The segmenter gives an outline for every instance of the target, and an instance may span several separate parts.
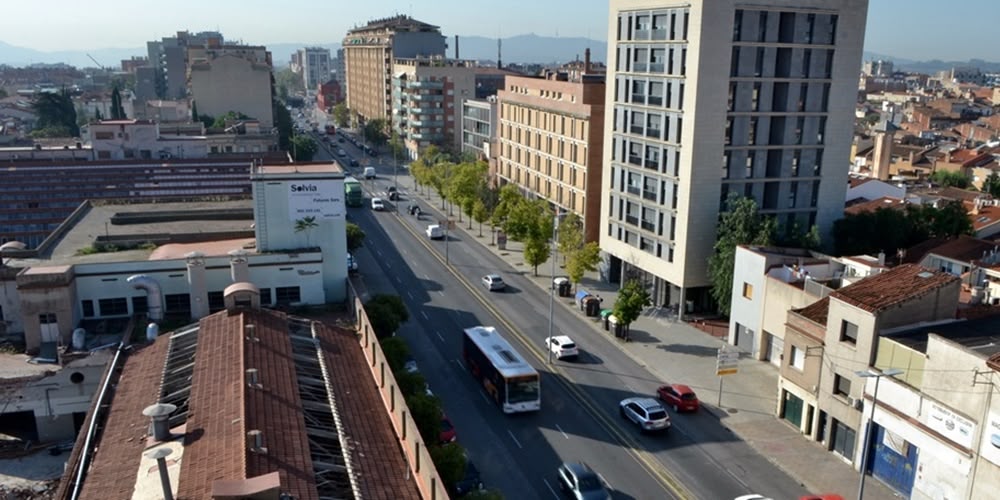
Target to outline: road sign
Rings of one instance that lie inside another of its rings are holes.
[[[725,348],[721,348],[718,350],[717,361],[717,375],[721,376],[724,375],[734,374],[738,372],[739,351],[728,350]]]

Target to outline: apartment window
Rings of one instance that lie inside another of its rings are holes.
[[[842,376],[838,374],[835,374],[834,379],[834,394],[837,395],[846,397],[850,395],[851,387],[851,381],[846,377]]]
[[[81,300],[82,311],[83,317],[94,317],[95,313],[94,304],[92,300]]]
[[[761,88],[761,83],[756,81],[753,85],[751,100],[751,111],[759,111],[759,100]]]
[[[801,157],[801,150],[794,150],[791,163],[791,176],[796,177],[798,176],[798,170],[799,164]]]
[[[795,208],[797,200],[798,182],[792,182],[790,186],[789,198],[788,203],[788,208]],[[792,214],[788,214],[791,216]]]
[[[756,136],[758,121],[758,117],[751,117],[750,120],[748,130],[748,145],[756,145]]]
[[[856,434],[854,430],[838,420],[834,419],[833,425],[831,429],[831,440],[833,444],[832,451],[851,461],[854,457],[854,450],[856,438]]]
[[[791,348],[789,365],[793,368],[800,371],[804,369],[805,354],[805,350],[793,345]]]
[[[825,128],[826,128],[827,118],[825,117],[820,117],[819,122],[817,134],[817,144],[824,144]]]
[[[764,61],[765,49],[764,47],[758,47],[756,53],[754,71],[754,77],[761,77],[763,72]]]
[[[840,335],[840,341],[845,342],[852,344],[856,344],[858,336],[858,326],[846,320],[842,320]]]
[[[732,145],[732,132],[733,118],[729,117],[731,118],[727,118],[726,124],[725,126],[724,145]]]
[[[272,304],[271,297],[271,288],[260,288],[260,304],[263,306]]]
[[[747,151],[746,163],[745,168],[745,178],[750,179],[754,177],[754,167],[755,155],[753,151]]]
[[[215,291],[211,292],[208,292],[208,299],[209,311],[213,313],[225,309],[224,295],[224,291]]]
[[[126,298],[121,298],[99,299],[98,304],[101,316],[115,316],[128,315],[128,304]]]
[[[133,296],[131,300],[132,300],[132,308],[133,314],[141,314],[148,313],[148,300],[147,296],[144,295],[140,296]]]
[[[744,298],[752,300],[753,298],[753,285],[744,281],[742,289],[742,295]]]
[[[734,28],[733,35],[733,41],[741,41],[742,37],[741,32],[742,32],[743,12],[745,12],[741,9],[737,9],[735,12]]]
[[[726,150],[723,154],[722,168],[723,172],[722,177],[724,179],[728,179],[730,174],[729,173],[729,168],[730,152]]]

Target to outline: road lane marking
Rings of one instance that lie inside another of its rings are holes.
[[[479,389],[479,393],[488,404],[493,404],[493,401],[489,399],[486,395],[484,391],[480,390]]]
[[[440,332],[435,331],[435,333],[439,338],[442,342],[446,342],[445,341],[444,337],[440,334]]]
[[[606,479],[604,476],[599,473],[597,475],[602,482],[607,488],[608,490],[613,491],[614,491],[614,489]]]
[[[382,255],[381,251],[377,249],[375,251],[377,255],[381,257]]]
[[[429,320],[429,316],[427,315],[426,311],[421,311],[421,315],[423,316],[425,320]]]
[[[556,499],[559,500],[561,497],[559,495],[546,479],[543,478],[543,482],[544,482],[546,486]]]
[[[559,431],[564,437],[564,438],[568,440],[569,438],[569,437],[561,427],[557,424],[555,424],[556,427]]]
[[[398,276],[396,276],[396,279],[397,283],[403,284],[402,283],[402,281],[400,277]]]
[[[414,298],[411,292],[409,291],[405,292],[410,300],[414,300]]]
[[[443,297],[444,295],[443,291],[439,291],[441,290],[437,291],[437,293]]]
[[[512,432],[508,429],[507,431],[510,436],[515,443],[519,448],[523,449],[523,447],[520,443],[516,438]]]
[[[385,266],[390,269],[391,269],[391,265],[388,261],[384,262]]]
[[[659,482],[661,486],[679,500],[685,500],[695,498],[676,476],[672,473],[647,450],[630,434],[626,432],[619,421],[610,417],[604,409],[598,407],[595,401],[576,385],[562,378],[558,378],[556,383],[569,393],[598,424],[616,441],[624,446],[629,456]],[[544,366],[547,354],[526,335],[508,321],[506,315],[501,314],[494,305],[475,292],[474,288],[454,268],[447,266],[443,255],[414,229],[407,224],[401,223],[404,229],[408,232],[427,250],[428,254],[440,263],[450,273],[455,277],[459,285],[465,288],[491,315],[528,349],[528,354]],[[554,366],[547,369],[553,373],[562,373],[564,369]],[[486,401],[492,404],[483,391],[479,391]]]

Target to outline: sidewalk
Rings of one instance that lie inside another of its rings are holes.
[[[816,442],[811,441],[791,425],[776,417],[778,389],[778,373],[776,367],[768,363],[746,358],[741,359],[738,374],[724,377],[720,406],[719,401],[719,378],[715,373],[716,352],[725,342],[667,314],[666,310],[650,309],[631,325],[631,342],[624,343],[607,334],[598,318],[586,318],[575,306],[572,298],[561,298],[556,301],[588,321],[612,343],[661,380],[675,380],[678,374],[683,374],[683,381],[696,391],[704,409],[719,419],[720,423],[802,484],[812,493],[837,493],[846,498],[856,498],[860,475],[848,463]],[[549,264],[539,265],[537,277],[522,259],[522,244],[508,240],[505,251],[492,244],[490,233],[485,227],[481,238],[476,223],[471,230],[456,222],[455,229],[465,234],[464,241],[476,241],[507,262],[547,293],[552,279]],[[617,297],[617,284],[601,282],[596,272],[587,273],[577,288],[603,298],[603,308],[611,308]],[[900,497],[872,476],[865,482],[865,498],[880,500],[896,499]],[[427,210],[441,217],[440,198],[431,190],[418,194],[410,187],[408,197],[423,200]]]

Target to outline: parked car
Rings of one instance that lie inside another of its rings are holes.
[[[501,291],[505,289],[506,285],[503,280],[501,276],[497,274],[490,274],[483,277],[481,281],[486,288],[490,291]]]
[[[367,179],[375,179],[376,177],[376,171],[374,167],[365,167],[364,172],[364,178]]]
[[[559,335],[561,336],[548,337],[545,341],[548,348],[557,359],[576,358],[579,356],[579,351],[574,341],[569,337],[565,335]]]
[[[479,471],[471,461],[466,458],[465,468],[463,474],[463,478],[456,482],[452,487],[452,497],[455,498],[461,497],[471,492],[484,489],[484,485],[481,479]]]
[[[656,399],[645,397],[634,397],[625,399],[620,402],[620,413],[622,417],[634,423],[642,432],[665,431],[671,426],[670,418],[661,404]]]
[[[351,253],[347,253],[347,263],[348,273],[358,272],[358,265],[356,261]]]
[[[339,149],[337,154],[339,155],[337,156],[343,157],[347,156],[347,154],[345,150],[343,149]]]
[[[441,426],[439,434],[439,440],[441,444],[443,444],[457,441],[457,432],[449,418],[444,414],[442,412],[441,421]]]
[[[381,211],[385,209],[384,201],[380,198],[376,197],[371,199],[371,206],[372,210],[377,211]]]
[[[440,225],[435,224],[433,225],[428,225],[425,231],[429,239],[435,240],[438,239],[444,239],[444,232]]]
[[[659,387],[657,390],[657,397],[676,412],[683,411],[697,411],[699,407],[699,401],[695,393],[689,386],[681,384],[668,384]]]
[[[575,462],[564,462],[557,470],[558,480],[560,489],[567,493],[576,500],[609,500],[611,497],[598,475],[587,464]]]
[[[353,158],[349,160],[349,164],[351,167],[355,167],[359,166],[359,162],[355,159]]]
[[[416,361],[413,357],[408,355],[405,359],[404,364],[404,370],[408,373],[419,373],[419,368]]]

